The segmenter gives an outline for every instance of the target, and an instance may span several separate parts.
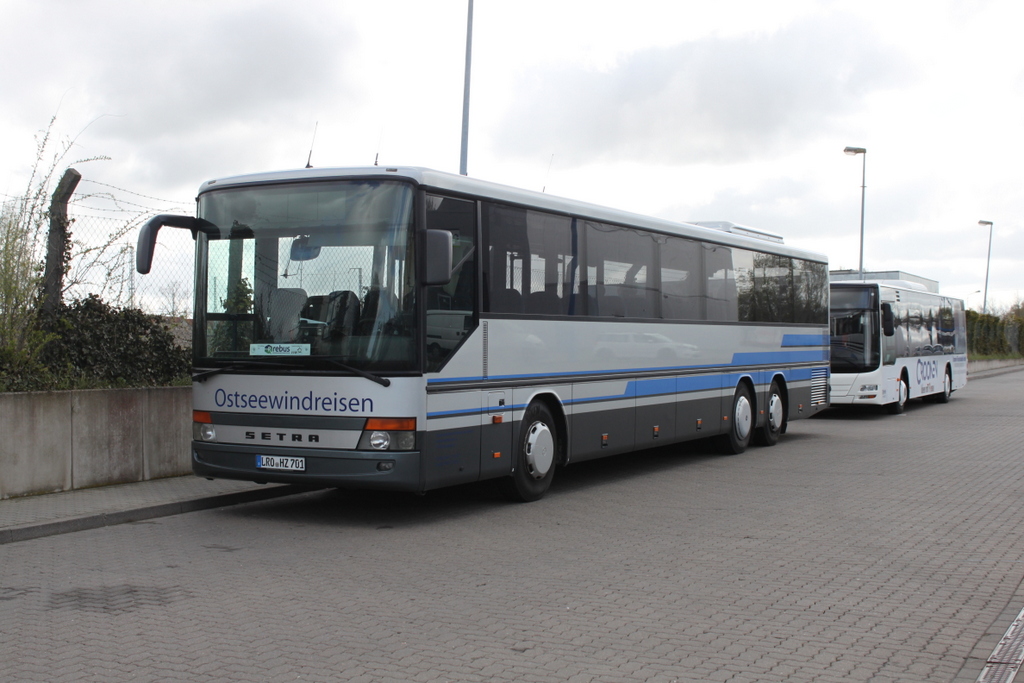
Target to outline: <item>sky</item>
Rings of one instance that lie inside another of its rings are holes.
[[[474,177],[678,221],[728,220],[782,234],[787,244],[827,254],[831,268],[858,269],[862,172],[866,170],[864,269],[899,270],[940,281],[941,290],[979,311],[983,304],[989,232],[978,220],[993,221],[987,308],[1005,308],[1024,297],[1024,51],[1019,42],[1024,6],[1019,0],[692,1],[688,0],[474,0],[468,167]],[[54,116],[57,141],[74,141],[66,160],[109,157],[74,165],[84,176],[79,193],[105,188],[157,210],[193,211],[196,190],[207,179],[254,172],[313,166],[410,165],[459,172],[468,0],[136,2],[108,0],[0,0],[0,194],[22,193],[36,157],[36,136]],[[865,157],[844,155],[846,146],[867,148]]]

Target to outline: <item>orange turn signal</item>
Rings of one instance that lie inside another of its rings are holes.
[[[193,410],[193,422],[201,423],[212,424],[212,418],[210,412],[206,411],[199,411]]]
[[[364,429],[368,431],[416,431],[416,418],[368,418],[365,425]]]

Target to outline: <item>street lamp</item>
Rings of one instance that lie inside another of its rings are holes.
[[[866,148],[849,146],[844,149],[844,153],[848,155],[854,156],[859,154],[863,155],[862,174],[862,196],[860,226],[860,247],[859,270],[860,279],[864,280],[864,216],[865,202],[866,180]]]
[[[987,294],[989,278],[989,270],[991,257],[992,235],[992,229],[993,223],[990,221],[981,220],[978,222],[980,226],[988,226],[989,230],[988,257],[987,255],[985,283],[983,302],[983,314],[987,314]]]
[[[469,109],[470,101],[470,84],[472,41],[473,9],[473,0],[468,0],[465,71],[464,78],[464,91],[460,161],[460,175],[467,175],[468,143]]]

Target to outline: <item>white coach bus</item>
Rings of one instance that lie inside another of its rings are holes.
[[[967,377],[967,336],[963,301],[927,291],[914,282],[881,280],[865,281],[832,282],[830,308],[831,356],[831,389],[830,400],[833,405],[885,405],[890,413],[903,413],[907,400],[920,397],[940,403],[947,402],[952,392],[966,385]]]
[[[658,220],[422,168],[309,169],[220,179],[200,186],[197,217],[163,215],[152,218],[140,231],[137,269],[148,273],[159,227],[190,228],[196,240],[192,469],[200,476],[418,492],[461,483],[494,478],[512,499],[535,500],[547,492],[556,466],[690,439],[713,437],[724,452],[741,453],[751,440],[772,446],[792,421],[828,407],[828,279],[826,258],[759,237],[757,231],[717,229]]]

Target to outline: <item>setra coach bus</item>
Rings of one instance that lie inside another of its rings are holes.
[[[242,176],[205,182],[198,191],[197,216],[160,215],[149,220],[138,235],[137,270],[148,273],[161,226],[189,229],[196,240],[192,467],[198,476],[416,492],[493,478],[511,499],[532,501],[545,494],[559,465],[710,436],[724,453],[741,453],[751,441],[773,446],[791,421],[827,408],[829,362],[827,258],[785,245],[778,236],[730,224],[695,225],[665,221],[427,169],[370,167],[349,169],[309,169]]]

